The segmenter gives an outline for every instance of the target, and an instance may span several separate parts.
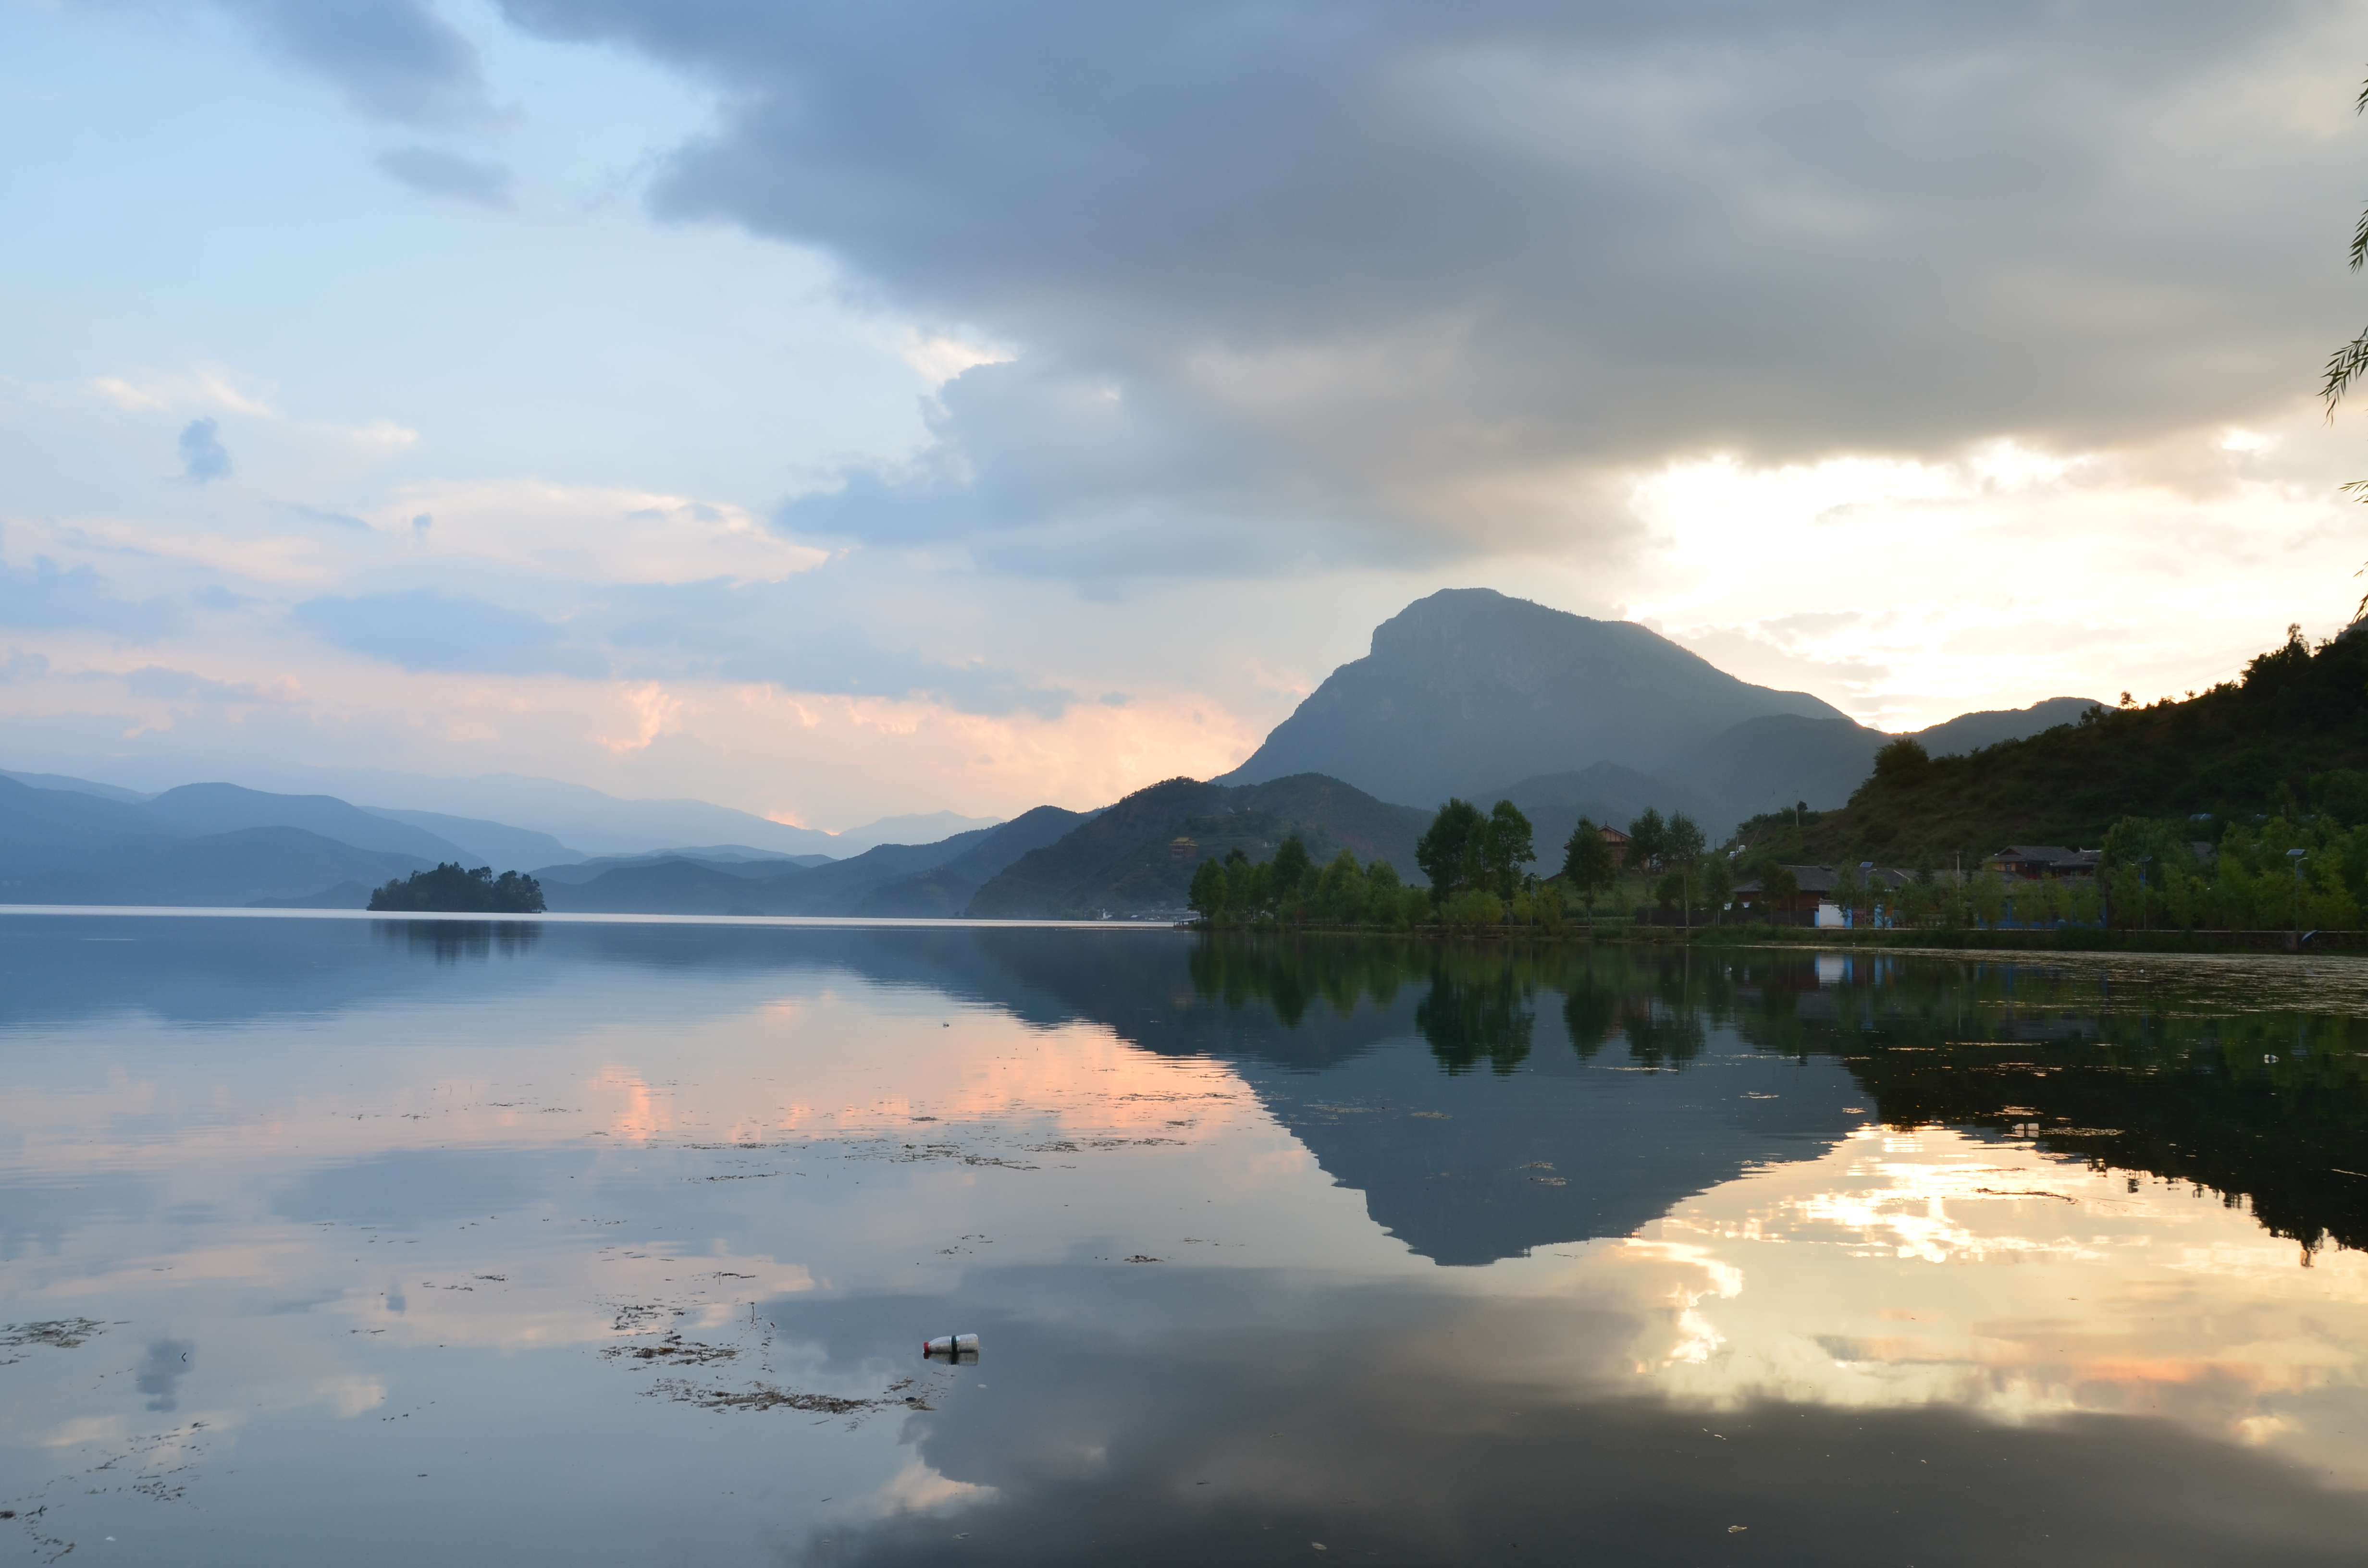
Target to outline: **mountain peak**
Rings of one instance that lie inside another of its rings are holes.
[[[1510,779],[1574,771],[1605,760],[1647,769],[1679,759],[1742,720],[1775,713],[1840,719],[1839,711],[1807,694],[1776,691],[1742,681],[1640,624],[1578,616],[1486,588],[1445,589],[1411,604],[1374,630],[1368,656],[1338,667],[1225,783],[1258,782],[1300,772],[1328,773],[1383,800],[1424,805]]]

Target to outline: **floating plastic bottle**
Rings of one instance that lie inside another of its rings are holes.
[[[975,1362],[979,1354],[980,1337],[977,1334],[943,1335],[925,1341],[924,1358],[940,1358],[959,1362]]]

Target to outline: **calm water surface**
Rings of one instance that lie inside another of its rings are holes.
[[[1328,942],[1214,944],[1165,930],[867,929],[0,915],[0,1561],[168,1563],[1647,1562],[1734,1564],[2358,1563],[2368,1551],[2368,968],[2334,960],[1972,961],[1793,953],[1542,955]],[[922,1361],[925,1336],[982,1334],[976,1365]]]

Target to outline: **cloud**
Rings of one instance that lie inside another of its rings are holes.
[[[420,589],[349,597],[320,597],[297,605],[291,613],[291,621],[337,648],[395,664],[408,670],[522,675],[552,674],[595,676],[608,674],[606,664],[597,653],[570,640],[565,629],[525,612],[506,608],[472,597]]]
[[[307,521],[332,525],[339,528],[368,531],[370,526],[367,521],[345,513],[292,503],[283,504],[287,511]]]
[[[231,475],[233,469],[230,455],[218,438],[218,422],[211,417],[200,417],[190,422],[180,433],[177,441],[184,479],[199,485]]]
[[[495,119],[475,47],[422,0],[219,0],[226,9],[244,19],[276,52],[333,82],[356,111],[370,119],[410,125],[442,126],[479,124]]]
[[[2307,393],[2314,365],[2356,312],[2338,255],[2355,142],[2343,119],[2352,12],[2298,1],[1901,7],[1851,0],[1777,8],[1723,0],[1648,9],[1515,0],[1445,9],[1395,0],[1127,7],[1040,0],[985,9],[937,0],[846,8],[609,0],[505,0],[511,20],[548,38],[618,41],[672,65],[719,93],[717,129],[677,151],[652,192],[662,215],[726,222],[837,256],[859,288],[920,320],[962,323],[1019,355],[948,381],[932,449],[916,463],[849,469],[833,494],[793,504],[784,523],[882,540],[964,537],[992,563],[1047,574],[1173,570],[1185,539],[1247,571],[1503,551],[1613,551],[1634,538],[1614,478],[1713,449],[1773,462],[1864,449],[1942,454],[2006,433],[2044,447],[2097,447],[2271,409]]]
[[[815,622],[803,585],[712,583],[626,586],[610,590],[607,610],[586,616],[609,625],[608,642],[634,673],[680,675],[769,685],[798,692],[933,701],[960,713],[995,717],[1021,711],[1047,721],[1059,718],[1078,698],[1070,690],[1036,682],[1008,668],[984,662],[943,663],[911,652],[882,649],[863,631],[842,619]]]
[[[222,367],[201,365],[179,371],[135,370],[123,375],[94,377],[80,385],[83,391],[124,412],[162,412],[192,406],[226,407],[236,413],[268,418],[277,417],[270,400],[273,388],[250,384],[249,379]]]
[[[35,679],[47,675],[50,666],[48,659],[40,653],[25,652],[12,646],[0,653],[0,684],[9,684],[20,679]]]
[[[469,158],[436,149],[416,146],[386,150],[376,158],[378,168],[392,178],[420,194],[450,199],[501,211],[513,210],[512,174],[505,165]]]
[[[87,564],[61,569],[50,557],[37,557],[31,570],[18,570],[0,562],[0,625],[27,630],[96,629],[140,642],[178,631],[187,623],[186,612],[166,598],[155,597],[136,603],[109,594],[106,582]]]
[[[840,619],[814,619],[813,598],[797,585],[718,580],[692,585],[612,585],[570,612],[564,624],[468,597],[427,589],[306,600],[290,613],[293,623],[334,646],[416,671],[580,676],[648,683],[700,680],[772,686],[793,692],[933,702],[957,713],[989,716],[1023,713],[1050,722],[1063,716],[1078,696],[982,660],[945,663],[915,652],[879,647],[864,631]]]
[[[283,705],[296,700],[301,694],[292,681],[283,679],[268,687],[245,682],[228,682],[174,668],[148,665],[122,675],[121,683],[132,695],[163,701],[236,705],[269,704]]]
[[[642,490],[520,481],[461,481],[403,486],[388,497],[388,505],[410,515],[414,540],[431,558],[467,561],[472,572],[489,565],[592,585],[615,582],[693,582],[721,575],[739,579],[780,580],[811,569],[829,559],[825,551],[788,540],[743,509]]]

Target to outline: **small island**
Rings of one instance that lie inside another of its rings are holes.
[[[456,863],[443,863],[431,869],[413,873],[407,880],[392,880],[373,892],[367,908],[372,912],[519,915],[545,913],[545,897],[536,878],[510,869],[495,878],[489,866],[468,871]]]

